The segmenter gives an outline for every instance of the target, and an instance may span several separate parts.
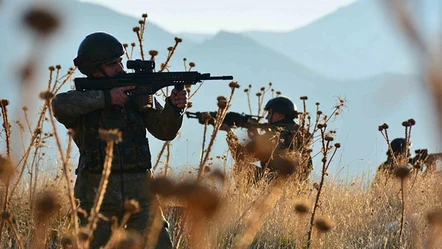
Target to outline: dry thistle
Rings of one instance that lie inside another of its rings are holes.
[[[442,208],[438,208],[429,212],[426,216],[428,223],[434,226],[442,226]]]
[[[262,96],[262,93],[261,92],[257,92],[256,95],[258,97]]]
[[[316,219],[314,223],[317,228],[319,232],[323,232],[323,233],[327,232],[331,230],[333,226],[332,221],[329,217],[323,217]]]
[[[149,53],[150,56],[157,56],[158,55],[158,51],[156,50],[150,50]]]
[[[260,90],[261,91],[265,92],[263,91],[265,91],[265,87],[261,87]]]
[[[126,44],[125,42],[123,45],[124,48],[127,48],[128,46],[127,42]]]
[[[232,88],[239,88],[240,86],[238,83],[238,82],[233,81],[229,83],[229,87]]]
[[[44,220],[51,216],[56,210],[61,208],[58,197],[52,192],[44,192],[38,197],[37,198],[35,203],[36,211],[36,217],[40,220]]]
[[[196,183],[184,183],[177,185],[176,190],[176,196],[183,199],[188,202],[189,207],[197,211],[196,213],[199,213],[205,215],[210,215],[214,213],[217,209],[220,203],[218,195],[209,189]]]
[[[169,52],[173,50],[173,47],[171,46],[170,45],[167,49]]]
[[[412,118],[411,117],[408,121],[408,123],[411,125],[409,126],[414,126],[416,123],[416,121]]]
[[[147,13],[143,13],[142,16],[143,18],[147,18],[148,16],[148,14]]]
[[[249,89],[247,88],[243,90],[245,91],[243,92],[248,93]]]
[[[5,221],[10,219],[11,218],[11,214],[9,212],[5,211],[6,212],[2,212],[1,215],[0,214],[2,220],[6,220]]]
[[[181,43],[182,42],[182,38],[175,37],[174,39],[176,43]]]
[[[49,68],[49,71],[54,71],[55,69],[55,67],[53,66],[49,66],[48,70]]]
[[[187,105],[187,109],[194,107],[193,106],[193,102],[188,102]]]
[[[277,157],[277,159],[276,157],[272,163],[273,167],[276,171],[277,171],[279,175],[284,176],[288,176],[294,174],[299,165],[298,162],[292,159],[288,158]]]
[[[276,95],[281,95],[281,91],[276,91]]]
[[[57,65],[55,66],[57,70],[60,70],[61,69],[61,65]]]
[[[410,169],[408,167],[404,166],[400,166],[395,169],[395,176],[398,178],[402,179],[402,180],[409,176],[410,174]]]
[[[326,134],[324,139],[326,139],[324,140],[330,142],[334,140],[333,136],[330,134]]]
[[[134,43],[133,41],[131,44],[132,47],[135,47],[136,45],[135,41]]]
[[[208,123],[212,118],[210,114],[211,113],[205,112],[203,114],[202,112],[202,117],[201,117],[204,123]]]
[[[137,27],[133,27],[133,32],[139,32],[140,31],[140,27],[136,26]]]
[[[221,109],[225,109],[227,105],[227,98],[224,96],[218,96],[217,99],[217,106]]]
[[[335,143],[334,147],[335,145],[335,148],[340,148],[341,146],[341,144],[339,143]]]
[[[193,62],[190,62],[189,65],[191,67],[195,67],[197,65]]]
[[[301,96],[300,99],[303,100],[308,100],[308,97],[306,96]]]
[[[108,142],[112,142],[118,143],[122,141],[122,136],[121,131],[120,131],[117,129],[113,129],[107,130],[103,129],[99,129],[99,135],[100,139],[101,139]]]
[[[54,31],[58,28],[60,23],[58,17],[52,12],[48,11],[48,9],[41,7],[33,7],[27,11],[24,15],[22,20],[25,25],[29,27],[35,31],[40,35],[44,36],[48,35]]]
[[[126,200],[124,204],[125,211],[130,214],[135,214],[139,212],[140,212],[140,208],[139,203],[137,200],[132,199],[130,200]]]
[[[144,20],[139,20],[139,22],[137,22],[141,25],[145,24]]]
[[[175,190],[175,184],[169,179],[165,177],[158,177],[154,179],[153,179],[150,185],[150,190],[153,194],[157,194],[161,196],[168,197],[173,195]]]
[[[51,91],[47,90],[48,91],[41,92],[39,95],[40,98],[44,100],[49,100],[53,98],[54,96],[54,95]]]
[[[301,215],[308,213],[310,209],[310,206],[308,202],[304,200],[297,200],[295,204],[295,209],[296,213],[300,214]]]
[[[409,120],[405,121],[403,121],[402,124],[402,126],[407,127],[411,126],[409,125],[411,124],[407,121]]]
[[[72,235],[68,234],[70,235],[63,235],[60,241],[61,245],[63,249],[74,248],[76,248],[76,244],[75,239]]]

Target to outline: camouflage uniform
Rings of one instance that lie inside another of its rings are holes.
[[[278,122],[272,124],[273,128],[269,131],[262,135],[255,135],[249,142],[244,145],[238,143],[238,139],[233,132],[228,132],[227,140],[230,150],[235,160],[241,164],[241,166],[235,165],[234,171],[240,171],[245,170],[250,172],[253,177],[252,181],[255,181],[262,177],[267,170],[271,173],[276,172],[279,166],[275,164],[277,157],[292,157],[298,161],[301,166],[297,170],[296,175],[300,181],[308,181],[311,172],[313,168],[312,160],[310,154],[306,149],[310,137],[308,132],[303,131],[291,118],[287,118]],[[258,159],[261,165],[261,168],[249,165],[245,161],[251,157]]]
[[[160,105],[157,109],[140,107],[134,99],[130,99],[123,108],[112,104],[109,91],[93,90],[87,92],[73,91],[58,94],[52,101],[54,115],[65,127],[74,130],[73,139],[79,149],[80,155],[78,167],[75,172],[77,176],[73,195],[80,201],[80,207],[88,212],[92,207],[99,184],[104,163],[106,142],[101,140],[98,135],[99,128],[110,129],[119,129],[122,133],[122,142],[115,145],[114,150],[111,173],[100,211],[104,215],[108,217],[115,216],[121,219],[125,211],[124,206],[125,200],[134,199],[140,203],[141,211],[131,217],[127,224],[127,229],[132,229],[143,233],[150,223],[149,206],[151,202],[148,191],[148,186],[151,175],[151,156],[146,135],[146,129],[157,138],[165,141],[174,139],[182,124],[182,117],[176,107],[167,98],[164,110]],[[92,248],[98,248],[109,240],[111,223],[100,220],[94,236]],[[167,222],[160,235],[157,248],[173,248],[167,230]],[[84,226],[87,221],[86,217],[82,217],[80,221]]]

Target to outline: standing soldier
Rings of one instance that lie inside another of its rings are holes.
[[[84,92],[73,90],[56,95],[52,102],[55,118],[67,128],[73,130],[73,139],[79,150],[80,154],[78,166],[75,172],[77,176],[73,195],[80,201],[80,207],[88,212],[91,210],[100,181],[104,163],[106,142],[99,139],[99,129],[119,129],[122,134],[122,141],[115,146],[110,176],[100,211],[101,215],[107,217],[109,221],[101,219],[98,223],[91,246],[96,249],[106,244],[111,234],[111,217],[117,217],[120,223],[125,212],[124,205],[127,200],[135,199],[139,203],[141,211],[131,216],[127,223],[127,228],[145,235],[147,226],[152,220],[149,207],[151,202],[147,185],[151,176],[151,156],[148,141],[146,137],[146,128],[155,137],[160,140],[169,141],[174,139],[182,124],[181,109],[187,105],[187,92],[174,90],[166,100],[165,107],[147,108],[149,96],[130,98],[125,92],[135,88],[131,86],[127,86],[104,90],[92,90]],[[83,74],[90,78],[114,77],[119,74],[125,73],[121,57],[125,52],[121,43],[109,33],[97,32],[89,35],[81,42],[74,63]],[[167,222],[160,233],[157,248],[172,248],[170,237],[167,231]],[[87,217],[80,217],[81,225],[87,225]]]
[[[271,128],[262,135],[258,133],[257,129],[249,129],[248,133],[251,140],[244,145],[239,143],[237,137],[230,127],[224,124],[221,126],[221,130],[227,131],[227,143],[232,154],[237,163],[234,170],[240,172],[244,170],[252,171],[253,181],[263,176],[266,171],[273,172],[282,170],[277,162],[279,158],[294,158],[299,162],[299,166],[296,170],[296,174],[301,182],[308,181],[313,167],[312,161],[308,147],[311,140],[310,134],[293,121],[298,115],[296,106],[289,98],[280,96],[272,99],[268,101],[264,108],[267,112],[266,118]],[[248,167],[244,165],[251,165],[244,161],[251,158],[257,158],[260,162],[261,168],[253,166]],[[247,167],[245,169],[238,167]]]

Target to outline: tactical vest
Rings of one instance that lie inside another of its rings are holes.
[[[80,153],[79,164],[76,173],[86,171],[93,173],[101,173],[103,169],[106,153],[106,147],[107,143],[99,138],[99,128],[108,129],[119,129],[122,133],[122,142],[115,144],[112,163],[112,172],[122,171],[125,172],[140,172],[145,171],[151,168],[151,156],[148,141],[146,137],[146,130],[143,119],[138,110],[138,106],[130,99],[123,108],[117,106],[107,107],[82,116],[75,129],[74,140],[79,148]]]

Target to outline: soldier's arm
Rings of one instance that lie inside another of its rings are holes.
[[[58,121],[68,127],[74,122],[81,116],[88,113],[101,109],[112,104],[111,96],[109,91],[95,90],[88,91],[84,92],[72,90],[67,92],[57,94],[52,100],[52,106],[54,115]]]
[[[166,98],[166,103],[164,108],[152,109],[154,108],[148,108],[143,110],[143,118],[145,126],[152,135],[158,139],[166,141],[169,141],[174,139],[182,125],[183,117],[180,113],[180,110],[172,104],[169,98]]]

